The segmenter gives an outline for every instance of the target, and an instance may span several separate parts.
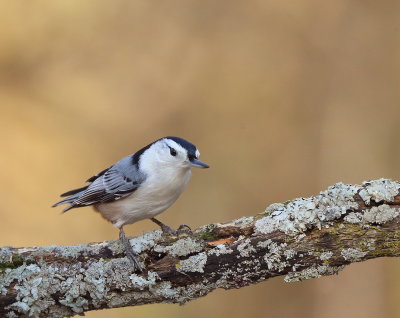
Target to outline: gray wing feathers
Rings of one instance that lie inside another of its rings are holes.
[[[133,178],[132,173],[128,178],[127,174],[122,171],[115,169],[111,169],[104,174],[103,180],[103,185],[105,189],[108,193],[121,193],[130,192],[137,187],[140,181]]]
[[[145,179],[145,175],[138,170],[137,166],[132,164],[131,158],[130,156],[123,159],[110,168],[98,174],[97,176],[88,187],[81,192],[73,195],[73,196],[58,203],[69,203],[72,205],[65,210],[67,210],[71,208],[110,202],[120,199],[129,195],[134,192]]]

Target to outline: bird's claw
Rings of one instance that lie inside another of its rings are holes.
[[[149,219],[158,225],[159,225],[164,234],[177,235],[183,234],[192,235],[193,233],[191,229],[188,225],[184,224],[179,226],[177,230],[172,229],[172,228],[158,220],[154,218]]]
[[[183,224],[178,227],[179,228],[175,230],[168,226],[167,225],[161,226],[161,228],[164,234],[174,235],[178,235],[185,234],[189,235],[193,234],[192,230],[191,229],[188,225]]]
[[[180,225],[176,231],[179,234],[185,234],[192,235],[193,233],[193,232],[189,226],[185,224],[181,224],[183,225]]]

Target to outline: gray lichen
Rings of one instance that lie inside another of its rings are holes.
[[[52,268],[43,273],[38,265],[34,264],[30,265],[25,265],[13,270],[6,270],[5,276],[2,280],[1,290],[6,294],[6,287],[16,281],[18,282],[14,287],[18,292],[15,302],[8,307],[13,310],[13,311],[31,316],[35,316],[40,314],[44,308],[46,308],[54,304],[54,300],[48,296],[48,289],[51,288],[51,273],[55,270]]]
[[[364,210],[360,212],[352,212],[345,216],[344,219],[346,222],[354,224],[359,224],[363,226],[367,224],[383,224],[399,216],[400,212],[399,208],[395,208],[390,206],[391,205],[383,204],[378,206],[374,206],[368,209]]]
[[[203,273],[204,271],[204,266],[206,265],[207,259],[207,253],[203,252],[196,255],[190,257],[184,260],[180,261],[180,263],[176,265],[177,270],[180,272],[198,272]]]
[[[14,289],[19,291],[15,302],[8,306],[8,316],[19,315],[36,316],[51,312],[57,317],[71,315],[71,312],[82,313],[91,307],[100,308],[105,302],[115,305],[129,301],[123,297],[117,298],[110,291],[110,287],[124,291],[137,289],[138,293],[133,292],[130,297],[137,297],[137,301],[151,296],[151,294],[168,299],[174,299],[177,294],[170,282],[160,281],[157,273],[149,271],[146,276],[140,276],[132,273],[132,267],[127,258],[105,260],[101,259],[90,261],[85,265],[81,262],[65,265],[50,266],[45,263],[40,264],[22,265],[14,269],[6,268],[0,278],[0,292],[6,296],[10,284],[15,284]],[[162,238],[162,231],[154,231],[130,240],[135,252],[140,253],[152,250],[178,257],[185,256],[202,251],[204,243],[194,238],[189,237],[178,240],[168,246],[157,245]],[[41,248],[42,253],[50,253],[64,257],[75,258],[90,255],[90,250],[98,252],[107,245],[103,243],[95,243],[87,245],[79,245],[67,248],[55,246]],[[203,272],[207,259],[207,253],[199,253],[182,261],[179,270],[183,272]],[[3,263],[9,262],[13,255],[11,248],[2,248],[0,256]],[[220,246],[214,250],[215,254],[232,252],[232,250]],[[63,295],[56,304],[51,294],[58,294]],[[35,255],[41,252],[37,248],[30,248],[29,252]],[[19,252],[27,253],[27,249],[19,249]],[[90,296],[90,304],[88,299],[86,295]],[[113,249],[121,248],[117,245]],[[185,302],[185,296],[181,301]]]
[[[336,274],[344,268],[346,266],[336,266],[320,265],[318,266],[314,266],[310,267],[298,272],[291,272],[286,275],[284,279],[285,282],[297,282],[319,277],[324,276]]]
[[[238,219],[234,220],[234,226],[240,227],[240,228],[248,226],[251,226],[254,222],[254,217],[250,216],[252,217],[245,216],[247,217],[242,217]]]
[[[357,248],[346,248],[348,249],[343,249],[341,252],[342,257],[347,261],[354,262],[360,261],[368,252],[365,252]]]
[[[245,228],[252,225],[254,222],[254,217],[241,217],[241,218],[233,220],[233,221],[225,223],[219,223],[215,226],[218,226],[218,228],[222,229],[226,227],[231,227],[231,226],[239,228]]]
[[[12,255],[11,248],[6,246],[0,249],[0,264],[2,263],[6,263],[11,262],[12,258]]]
[[[158,284],[155,285],[151,285],[149,288],[150,292],[154,295],[160,297],[164,299],[174,299],[179,295],[177,290],[171,286],[173,285],[168,281],[163,281]]]
[[[319,258],[323,261],[329,260],[332,257],[333,253],[334,252],[328,251],[326,252],[321,253],[320,257]]]
[[[249,257],[251,254],[252,253],[256,251],[254,247],[251,244],[251,239],[249,238],[244,240],[242,240],[244,241],[237,246],[237,250],[239,251],[241,257]]]
[[[283,254],[287,260],[291,259],[298,253],[295,250],[291,249],[288,249],[284,250]]]
[[[281,203],[273,203],[267,207],[266,208],[263,214],[266,216],[270,216],[271,215],[276,211],[284,210],[287,204]],[[290,201],[286,202],[289,203]]]
[[[220,245],[216,245],[215,248],[211,249],[208,253],[208,255],[214,255],[219,256],[225,254],[230,254],[234,251],[232,249],[226,246],[226,244],[218,244]]]
[[[387,201],[393,201],[394,197],[399,194],[400,183],[389,179],[382,178],[377,180],[367,181],[363,183],[363,189],[359,193],[359,194],[366,204],[370,204],[371,199],[376,202]]]
[[[290,201],[286,204],[274,204],[267,208],[267,216],[255,222],[255,233],[266,234],[271,233],[277,230],[281,231],[289,235],[297,235],[303,233],[307,230],[316,227],[320,229],[327,222],[340,218],[347,210],[357,208],[358,205],[354,198],[354,196],[360,188],[352,185],[347,185],[342,183],[338,183],[321,192],[319,196],[308,198],[300,198]]]
[[[269,270],[275,270],[279,272],[289,265],[289,263],[281,258],[285,257],[286,261],[288,259],[287,254],[285,256],[285,249],[287,245],[288,244],[284,243],[280,244],[273,241],[269,239],[263,242],[259,242],[258,245],[260,247],[266,247],[268,248],[268,252],[264,255],[264,260],[266,263]]]
[[[188,238],[182,238],[175,242],[171,245],[165,246],[158,245],[154,247],[154,251],[162,253],[167,253],[173,256],[185,256],[194,253],[202,251],[204,244],[204,242],[195,239],[191,237],[186,237]]]
[[[158,230],[154,231],[145,233],[141,236],[130,239],[130,242],[135,253],[139,254],[154,247],[160,240],[162,236],[162,230]]]
[[[344,221],[348,222],[349,223],[355,224],[360,223],[363,221],[363,214],[358,212],[350,212],[349,214],[344,217]]]
[[[60,288],[63,292],[64,297],[59,300],[60,303],[67,307],[71,308],[74,313],[82,313],[87,309],[89,304],[87,299],[83,297],[85,294],[89,294],[93,305],[95,308],[99,308],[104,300],[109,289],[106,283],[107,277],[110,273],[106,267],[110,266],[101,259],[99,261],[91,262],[87,268],[79,268],[79,264],[74,269],[80,273],[73,277],[64,273],[65,280],[62,280],[59,284]]]
[[[371,207],[370,209],[365,211],[363,215],[363,221],[366,222],[370,223],[383,224],[391,220],[399,215],[399,209],[397,208],[391,208],[388,204],[384,204],[376,207]]]
[[[307,198],[300,198],[286,202],[285,204],[279,203],[273,204],[266,208],[265,216],[255,222],[255,233],[267,234],[278,230],[292,236],[303,234],[307,230],[315,227],[319,229],[344,216],[344,220],[349,223],[355,224],[359,223],[364,225],[370,223],[382,224],[398,216],[400,212],[398,208],[392,208],[386,204],[372,207],[361,212],[357,212],[351,211],[359,208],[355,198],[355,194],[359,194],[366,204],[370,203],[371,199],[377,202],[384,201],[388,202],[393,201],[394,197],[399,193],[400,183],[386,179],[373,180],[375,181],[364,182],[362,186],[348,185],[342,183],[338,183],[321,192],[318,196]]]
[[[134,287],[140,289],[138,290],[142,290],[147,289],[156,284],[156,280],[159,280],[160,278],[157,273],[150,271],[147,274],[147,278],[134,274],[130,275],[130,279]]]
[[[116,259],[106,263],[101,258],[100,260],[91,262],[84,268],[80,262],[66,266],[61,264],[60,266],[56,265],[37,264],[25,265],[13,270],[7,269],[1,278],[1,284],[0,289],[4,295],[7,293],[7,287],[11,284],[17,283],[13,288],[18,291],[16,301],[8,307],[9,310],[20,315],[42,316],[51,311],[55,315],[47,315],[57,317],[66,316],[72,313],[67,309],[69,308],[76,313],[81,313],[88,309],[89,304],[87,299],[83,296],[87,294],[90,295],[91,305],[98,308],[107,298],[110,280],[117,281],[118,276],[114,274],[114,269],[118,268],[123,271],[116,271],[119,273],[126,273],[126,276],[120,276],[124,283],[129,283],[129,274],[132,270],[131,264],[124,259]],[[58,293],[64,295],[59,300],[60,304],[64,305],[63,310],[55,302],[51,295]],[[122,263],[117,266],[116,263]],[[119,286],[121,289],[125,286]]]

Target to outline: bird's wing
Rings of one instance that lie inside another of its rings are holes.
[[[99,177],[105,174],[108,170],[112,168],[112,166],[110,167],[105,169],[95,175],[91,177],[87,180],[85,181],[88,182],[92,182],[94,181]]]
[[[114,201],[127,196],[134,192],[144,180],[145,176],[137,170],[137,166],[116,165],[105,171],[101,176],[100,176],[95,179],[82,194],[77,197],[72,203],[75,206],[83,206]]]

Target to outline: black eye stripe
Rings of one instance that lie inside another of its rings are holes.
[[[170,147],[169,146],[170,150],[170,154],[173,156],[176,156],[177,154],[177,152],[174,148]]]

